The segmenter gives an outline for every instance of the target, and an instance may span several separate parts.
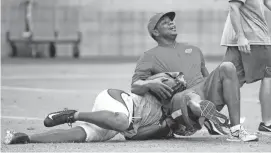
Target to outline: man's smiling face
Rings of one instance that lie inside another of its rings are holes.
[[[167,16],[165,16],[161,18],[157,24],[155,28],[156,31],[157,29],[158,35],[158,36],[163,37],[176,37],[177,35],[176,25],[175,25],[174,21],[173,21]]]

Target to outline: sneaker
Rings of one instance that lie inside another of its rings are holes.
[[[8,131],[10,130],[6,131],[6,134],[4,142],[6,144],[25,144],[30,142],[30,139],[28,135],[24,133],[17,133],[14,131]]]
[[[44,125],[47,127],[51,127],[56,126],[62,124],[68,123],[69,127],[70,126],[72,125],[70,124],[75,122],[74,116],[75,112],[77,112],[76,110],[72,110],[64,109],[63,111],[55,112],[51,113],[46,117],[44,121]]]
[[[206,129],[207,129],[209,134],[212,135],[226,135],[227,134],[223,129],[223,132],[220,132],[222,131],[217,129],[220,129],[216,127],[218,126],[209,120],[205,120],[204,125]]]
[[[256,135],[248,133],[244,128],[245,127],[241,126],[240,129],[233,132],[231,131],[229,136],[230,137],[226,139],[229,141],[241,141],[245,142],[254,141],[258,141],[258,137]]]
[[[259,131],[267,132],[271,132],[271,125],[267,126],[262,122],[261,122],[258,128]]]
[[[226,133],[222,128],[222,126],[226,127],[230,126],[228,125],[229,121],[228,118],[224,115],[220,113],[216,110],[216,107],[212,102],[205,100],[200,103],[201,112],[202,110],[201,116],[207,117],[205,118],[208,119],[204,122],[205,128],[207,125],[207,128],[208,132],[212,135],[227,135],[227,131]],[[221,122],[221,118],[223,121],[225,122]]]

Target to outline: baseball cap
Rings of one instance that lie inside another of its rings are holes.
[[[167,16],[172,20],[174,20],[175,16],[175,12],[169,12],[165,13],[158,13],[151,17],[148,24],[148,31],[151,36],[152,30],[154,30],[155,27],[159,21],[162,17]]]

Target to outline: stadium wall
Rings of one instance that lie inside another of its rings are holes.
[[[136,56],[153,47],[155,43],[149,35],[146,26],[151,15],[157,12],[174,10],[177,14],[175,22],[176,22],[179,35],[177,40],[195,45],[201,48],[205,56],[220,56],[224,54],[225,49],[219,45],[222,32],[227,13],[227,2],[222,0],[206,0],[202,1],[194,0],[106,0],[47,0],[45,1],[35,0],[33,8],[33,19],[34,35],[37,37],[44,37],[48,38],[52,37],[55,30],[59,31],[61,37],[74,37],[77,31],[82,31],[81,56],[85,57],[92,56]],[[8,29],[13,36],[21,36],[24,26],[24,8],[22,4],[26,0],[1,0],[1,57],[9,56],[10,49],[5,40],[5,33]],[[58,51],[56,56],[70,56],[72,51],[70,46],[57,45]],[[29,50],[24,46],[20,46],[21,55],[29,55]],[[271,14],[267,11],[267,18],[270,26],[271,24]],[[46,50],[49,46],[39,46],[39,50]]]

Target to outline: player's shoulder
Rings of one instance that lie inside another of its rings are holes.
[[[144,52],[144,54],[150,55],[154,55],[158,53],[156,52],[161,49],[159,48],[161,47],[157,46],[155,47],[154,47]]]
[[[141,55],[139,59],[139,60],[143,60],[148,59],[149,60],[153,58],[151,57],[155,57],[157,54],[158,53],[157,50],[159,50],[158,47],[153,47],[155,48],[152,48],[146,51],[142,54]]]

